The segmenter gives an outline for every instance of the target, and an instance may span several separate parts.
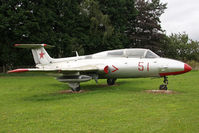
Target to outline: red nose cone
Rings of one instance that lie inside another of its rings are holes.
[[[192,70],[192,67],[187,64],[184,64],[184,72],[188,72]]]

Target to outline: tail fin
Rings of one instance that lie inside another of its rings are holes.
[[[33,57],[36,64],[48,64],[52,62],[53,60],[54,59],[50,57],[47,52],[44,48],[44,47],[48,48],[50,47],[54,47],[46,44],[15,44],[15,47],[21,48],[25,48],[33,50],[32,51]]]

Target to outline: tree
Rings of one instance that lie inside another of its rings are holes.
[[[88,29],[89,29],[88,33],[89,41],[84,47],[88,52],[85,52],[88,54],[100,51],[107,49],[108,45],[107,46],[108,38],[109,40],[112,36],[114,29],[112,26],[108,15],[102,13],[102,12],[99,8],[99,4],[97,1],[93,0],[85,0],[80,4],[81,6],[81,11],[80,13],[86,17],[88,21],[87,22],[89,25]]]
[[[163,32],[160,25],[160,17],[166,8],[166,4],[161,3],[160,0],[113,0],[61,0],[57,1],[53,0],[1,0],[0,3],[0,66],[9,67],[34,65],[31,53],[27,50],[13,48],[13,44],[18,43],[45,43],[56,46],[49,52],[56,57],[65,57],[74,55],[73,51],[78,51],[80,55],[85,54],[90,54],[105,50],[134,47],[138,47],[149,48],[161,55],[168,55],[173,56],[176,54],[187,59],[198,59],[197,53],[198,43],[189,39],[185,44],[189,43],[189,52],[181,52],[188,48],[183,45],[181,49],[179,48],[181,55],[179,53],[171,54],[172,49],[169,48],[172,47],[177,48],[173,43],[174,39],[171,37],[167,37]],[[171,50],[165,52],[165,49]]]
[[[188,34],[184,33],[180,33],[176,34],[171,34],[171,35],[167,37],[166,45],[164,47],[165,50],[164,51],[166,56],[168,57],[177,59],[185,61],[190,60],[192,60],[199,61],[199,42],[197,41],[193,41],[193,40],[189,38]]]
[[[51,44],[56,46],[51,52],[57,57],[69,56],[73,54],[72,51],[76,49],[74,47],[82,48],[81,44],[85,44],[87,41],[87,35],[86,31],[88,24],[85,24],[85,17],[80,14],[80,2],[82,1],[64,0],[57,1],[51,0],[22,0],[18,1],[12,0],[0,0],[0,33],[1,37],[0,42],[0,61],[1,65],[13,66],[26,65],[34,64],[32,58],[30,51],[25,50],[21,49],[17,49],[13,48],[13,44],[18,43],[44,43]],[[16,53],[20,51],[20,54]]]
[[[159,52],[158,50],[161,49],[162,44],[162,40],[163,42],[165,36],[162,29],[161,28],[160,21],[160,17],[164,12],[164,11],[166,8],[166,4],[161,3],[160,0],[146,0],[148,1],[142,0],[136,0],[135,5],[136,10],[137,8],[138,14],[136,17],[136,19],[132,20],[130,24],[133,28],[129,29],[127,33],[129,38],[130,38],[131,42],[129,46],[132,47],[139,47],[148,48],[154,51]]]
[[[110,18],[111,23],[114,28],[112,39],[110,39],[109,44],[111,44],[112,49],[115,48],[122,48],[129,47],[130,41],[128,36],[128,32],[129,30],[133,31],[134,29],[134,25],[131,25],[131,23],[135,18],[137,14],[134,3],[134,0],[97,0],[99,1],[100,9],[103,13],[108,15]]]

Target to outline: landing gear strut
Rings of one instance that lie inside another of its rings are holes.
[[[167,89],[168,81],[168,77],[164,76],[164,81],[162,82],[164,82],[161,86],[160,84],[159,90],[167,90],[168,88]]]
[[[107,79],[107,84],[110,86],[115,84],[116,78],[112,78],[114,79]]]
[[[70,86],[72,91],[75,92],[79,92],[81,90],[80,85],[80,83],[78,82],[69,82],[68,85]]]

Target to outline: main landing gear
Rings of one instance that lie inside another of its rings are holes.
[[[168,89],[167,84],[168,86],[168,77],[164,76],[164,81],[162,82],[164,82],[161,86],[160,84],[159,90],[167,90]]]
[[[118,79],[116,78],[112,78],[114,79],[107,79],[107,83],[109,86],[114,85],[116,80]]]
[[[78,82],[69,82],[68,85],[70,86],[72,91],[75,92],[79,92],[81,90],[80,85],[80,83]]]

